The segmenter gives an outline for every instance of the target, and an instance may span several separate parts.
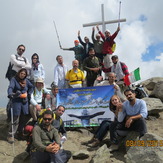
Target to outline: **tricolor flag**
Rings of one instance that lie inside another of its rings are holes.
[[[133,83],[141,79],[140,76],[140,69],[138,68],[132,72],[128,75],[125,76],[124,79],[125,84],[128,86]]]

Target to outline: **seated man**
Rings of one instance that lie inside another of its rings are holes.
[[[145,101],[141,99],[137,99],[134,90],[129,89],[124,91],[124,93],[127,99],[119,108],[118,117],[118,122],[113,122],[110,127],[110,138],[112,143],[113,143],[110,148],[112,152],[113,151],[118,149],[119,140],[118,142],[118,130],[131,131],[135,131],[139,132],[141,138],[147,131],[147,129],[145,119],[147,116],[147,107]]]
[[[50,91],[45,88],[44,87],[44,83],[43,79],[39,78],[36,81],[36,85],[34,91],[31,96],[30,103],[31,103],[30,106],[30,113],[32,117],[34,122],[38,121],[37,120],[37,117],[42,108],[44,108],[43,100],[44,96],[44,94],[48,94],[49,92]]]
[[[110,85],[114,85],[114,90],[115,94],[119,96],[122,102],[126,100],[125,99],[122,94],[119,87],[115,82],[116,78],[116,74],[113,72],[109,72],[108,75],[108,80],[103,80],[102,82],[103,77],[101,76],[97,77],[97,78],[94,83],[94,86],[101,86]]]
[[[32,138],[33,140],[32,145],[31,160],[32,163],[40,163],[49,162],[62,163],[64,162],[61,157],[60,154],[59,150],[60,148],[60,140],[59,135],[57,129],[54,128],[51,123],[52,123],[53,119],[53,112],[49,110],[46,110],[43,114],[43,120],[41,124],[34,127],[32,134]]]
[[[65,130],[63,119],[62,121],[61,117],[63,114],[65,110],[65,107],[61,105],[59,105],[54,113],[53,118],[53,120],[51,124],[53,125],[53,127],[57,129],[59,134],[61,135],[61,144],[63,144],[67,139],[66,128]],[[38,118],[38,123],[41,124],[43,120],[43,116],[42,118],[43,113],[47,110],[45,109],[40,113],[41,115],[39,119]]]
[[[51,87],[51,89],[50,94],[47,94],[45,100],[45,107],[46,109],[49,108],[53,111],[55,111],[56,110],[57,102],[58,86],[53,84]]]

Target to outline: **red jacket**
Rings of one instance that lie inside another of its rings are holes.
[[[118,33],[117,31],[112,35],[110,37],[106,38],[102,32],[100,30],[99,33],[101,36],[104,42],[103,45],[102,54],[112,54],[113,53],[112,49],[111,49],[114,43],[115,43],[114,40]]]

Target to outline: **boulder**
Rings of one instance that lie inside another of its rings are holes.
[[[163,81],[158,81],[160,82],[156,83],[154,88],[152,92],[151,91],[151,96],[154,97],[159,98],[163,103]]]
[[[110,155],[111,155],[108,148],[107,148],[106,144],[104,145],[97,150],[94,156],[93,156],[91,161],[89,162],[92,163],[110,163],[111,162]]]
[[[155,115],[160,114],[158,113],[163,111],[163,104],[160,99],[156,98],[150,98],[146,97],[142,99],[146,102],[148,110],[148,114],[150,115],[157,114]]]
[[[163,78],[161,77],[155,77],[148,79],[140,83],[140,86],[141,84],[144,88],[144,89],[149,96],[151,96],[151,94],[154,89],[156,84],[161,81],[163,82]]]
[[[141,162],[146,163],[162,163],[163,161],[163,138],[159,136],[155,135],[151,133],[146,133],[139,141],[138,136],[134,141],[127,144],[128,148],[127,153],[125,157],[126,157],[126,162],[129,163],[137,163]]]

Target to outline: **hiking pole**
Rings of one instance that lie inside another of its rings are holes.
[[[13,149],[13,154],[15,157],[15,151],[14,138],[14,133],[13,120],[13,108],[11,106],[11,117],[12,131],[12,135],[13,141],[12,145]]]
[[[118,23],[118,27],[120,27],[120,18],[121,6],[121,0],[119,3],[119,14]]]
[[[61,48],[62,48],[59,37],[56,25],[54,19],[53,21],[54,25],[57,36],[60,49]]]

